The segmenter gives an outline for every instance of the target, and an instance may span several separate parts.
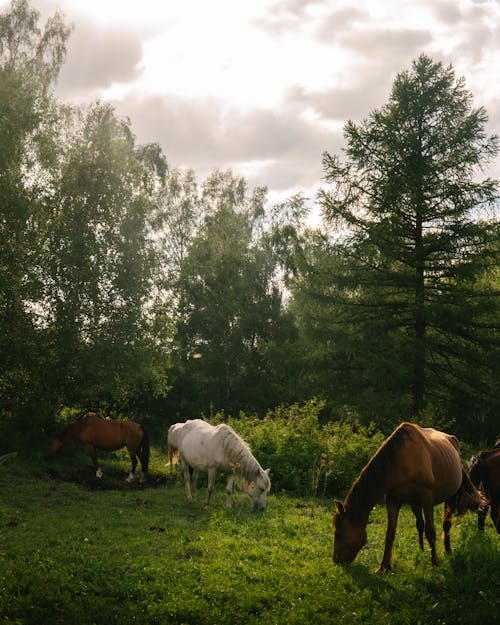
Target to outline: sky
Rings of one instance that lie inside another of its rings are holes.
[[[112,102],[119,116],[128,117],[138,143],[159,142],[171,167],[192,168],[201,182],[213,169],[229,169],[247,179],[249,187],[267,185],[270,199],[281,200],[299,192],[312,199],[323,182],[322,152],[339,153],[344,145],[342,128],[348,119],[359,121],[387,102],[394,78],[422,53],[453,67],[474,96],[474,106],[484,106],[489,115],[488,130],[500,135],[500,0],[31,0],[31,5],[41,13],[41,24],[58,9],[73,26],[66,59],[55,92],[65,102],[84,104],[100,99]],[[500,178],[500,165],[496,161],[486,173]],[[10,3],[0,0],[0,10],[5,10]]]

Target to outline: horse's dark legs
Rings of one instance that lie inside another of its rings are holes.
[[[419,540],[419,546],[422,551],[424,547],[423,537],[424,533],[424,522],[422,514],[422,509],[420,505],[415,505],[411,507],[416,520],[416,526],[418,534]]]
[[[436,550],[436,533],[434,525],[433,510],[433,503],[432,494],[430,493],[423,498],[422,504],[424,515],[424,520],[425,524],[424,529],[427,540],[431,549],[431,560],[433,565],[438,565],[438,560]]]
[[[141,477],[140,481],[142,482],[146,482],[147,481],[148,473],[148,467],[149,459],[146,460],[145,454],[141,451],[142,452],[138,452],[138,456],[141,463]]]
[[[443,537],[444,547],[445,553],[451,553],[450,535],[450,531],[452,523],[451,520],[453,512],[453,508],[450,502],[445,502],[444,506],[443,527]]]
[[[485,502],[481,504],[479,508],[477,513],[478,515],[478,529],[482,531],[484,531],[485,527],[485,521],[488,511],[490,507],[486,499]],[[491,514],[493,520],[493,510]]]
[[[97,458],[97,454],[96,450],[94,446],[90,444],[87,444],[83,447],[85,448],[85,452],[89,455],[92,460],[95,470],[96,478],[99,478],[98,479],[102,478],[102,471],[98,465]]]
[[[494,494],[491,499],[491,517],[494,524],[498,533],[500,534],[500,502],[496,499]]]
[[[384,570],[390,570],[392,567],[391,563],[392,555],[392,549],[394,541],[399,512],[401,504],[389,498],[386,499],[387,517],[388,517],[384,552],[381,564],[377,570],[378,573]]]
[[[129,453],[132,464],[131,470],[126,480],[127,482],[131,482],[134,480],[134,476],[137,465],[137,457],[135,453],[131,452],[129,448]]]

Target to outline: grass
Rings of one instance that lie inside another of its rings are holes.
[[[433,570],[428,549],[420,553],[411,513],[403,508],[397,530],[393,573],[373,574],[382,553],[385,530],[385,510],[379,506],[373,511],[368,529],[368,543],[351,566],[339,567],[332,563],[331,503],[326,501],[272,493],[265,513],[253,513],[242,493],[235,494],[232,510],[224,509],[225,489],[218,484],[209,511],[201,506],[206,481],[200,480],[199,503],[189,507],[179,480],[167,481],[164,457],[156,449],[152,459],[152,479],[146,487],[124,484],[129,467],[123,453],[111,454],[103,465],[104,479],[97,484],[87,458],[71,451],[50,466],[18,457],[0,466],[0,624],[14,624],[179,625],[291,625],[344,623],[486,625],[495,623],[500,612],[499,539],[490,521],[484,533],[478,533],[474,516],[469,515],[457,520],[451,534],[454,553]]]

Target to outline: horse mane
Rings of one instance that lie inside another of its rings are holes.
[[[404,422],[400,425],[381,445],[363,469],[351,487],[345,499],[345,507],[351,518],[364,518],[368,514],[376,501],[382,493],[381,489],[385,481],[387,473],[393,468],[397,451],[401,448],[404,441],[413,438],[417,430],[413,424]]]
[[[218,426],[218,435],[220,436],[223,448],[231,465],[234,465],[234,469],[237,474],[244,479],[249,482],[253,481],[256,477],[261,469],[260,465],[253,455],[250,447],[231,427],[226,424],[222,424]]]
[[[91,412],[87,412],[77,417],[75,421],[67,425],[60,433],[56,435],[56,438],[63,440],[70,430],[83,423],[88,416],[91,415],[96,416],[102,419],[105,419],[98,413]]]

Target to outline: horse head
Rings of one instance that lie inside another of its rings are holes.
[[[46,453],[46,457],[51,458],[57,454],[60,450],[63,444],[62,439],[58,436],[56,436],[52,441],[47,449]]]
[[[334,531],[334,546],[333,559],[335,563],[351,563],[355,558],[357,554],[367,541],[366,525],[360,522],[356,522],[349,518],[344,506],[340,501],[335,501],[336,511],[332,524]]]
[[[246,492],[250,500],[253,510],[264,510],[266,506],[266,498],[271,486],[271,482],[269,476],[270,469],[264,470],[260,469],[255,480],[253,480],[246,485]]]

